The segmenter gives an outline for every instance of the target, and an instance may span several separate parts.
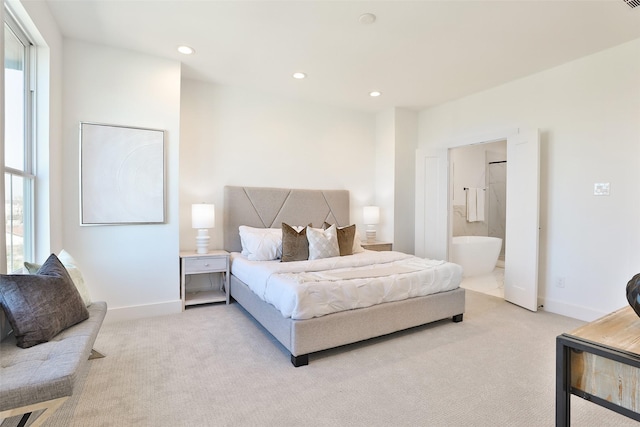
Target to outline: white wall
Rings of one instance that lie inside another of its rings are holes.
[[[216,206],[216,228],[209,230],[211,238],[210,248],[222,248],[223,186],[228,185],[273,187],[330,189],[348,189],[351,193],[351,220],[362,230],[362,206],[373,202],[374,196],[375,116],[371,114],[308,103],[241,88],[216,85],[193,80],[183,80],[181,104],[180,185],[180,250],[194,250],[196,231],[191,228],[190,207],[192,203],[213,202]]]
[[[395,250],[411,254],[415,253],[415,156],[418,140],[418,112],[396,107],[395,132],[394,196],[394,207],[393,214],[394,226],[393,241]]]
[[[417,112],[399,108],[391,108],[377,114],[376,118],[375,187],[376,198],[372,203],[380,207],[380,223],[377,227],[377,241],[392,242],[394,250],[410,253],[415,253],[414,229],[415,155],[417,144]]]
[[[450,160],[453,170],[453,176],[452,203],[455,205],[466,205],[466,192],[463,190],[465,187],[484,188],[486,179],[486,153],[488,144],[476,144],[454,149],[450,151]]]
[[[371,164],[371,168],[375,171],[375,198],[370,204],[380,207],[380,222],[376,227],[376,240],[384,242],[394,242],[394,194],[395,180],[394,175],[395,153],[395,138],[396,118],[395,109],[388,109],[376,115],[376,132],[375,161]]]
[[[72,254],[81,268],[93,299],[107,301],[110,310],[107,317],[109,321],[180,311],[179,290],[179,233],[178,200],[180,121],[180,63],[133,52],[72,40],[64,40],[64,79],[63,130],[64,140],[62,174],[63,189],[62,198],[64,213],[64,248]],[[145,225],[79,226],[79,125],[81,121],[165,130],[166,186],[166,223]]]
[[[622,45],[496,88],[421,112],[419,122],[419,146],[424,150],[455,146],[454,142],[475,135],[481,136],[509,128],[539,128],[541,132],[541,185],[539,295],[545,309],[585,320],[591,320],[626,305],[625,286],[629,279],[640,270],[640,193],[638,189],[640,174],[640,91],[636,78],[640,73],[640,39]],[[597,182],[611,182],[611,196],[593,196],[593,185]],[[565,288],[557,287],[558,279],[564,279]]]

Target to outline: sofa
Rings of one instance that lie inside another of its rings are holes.
[[[38,427],[72,395],[84,368],[86,368],[95,341],[107,311],[107,304],[103,302],[91,302],[78,288],[85,285],[73,267],[64,265],[56,255],[52,254],[43,265],[25,265],[27,269],[34,268],[33,274],[18,274],[0,275],[0,353],[0,420],[22,416],[18,426],[25,426],[33,412],[41,411],[39,415],[30,425]]]
[[[107,311],[107,304],[103,302],[93,302],[88,308],[89,318],[63,331],[47,342],[24,349],[17,346],[15,337],[11,334],[0,343],[0,414],[0,418],[7,418],[24,414],[23,423],[28,419],[30,413],[40,410],[45,410],[31,425],[36,426],[40,425],[71,396],[76,385],[78,373],[88,361],[96,338]]]
[[[72,395],[77,382],[78,374],[88,361],[96,338],[107,311],[107,304],[103,302],[93,302],[88,308],[89,318],[63,331],[47,342],[24,349],[17,346],[15,337],[10,335],[0,342],[0,415],[0,419],[23,415],[22,425],[26,423],[31,412],[45,410],[30,426],[39,426]]]

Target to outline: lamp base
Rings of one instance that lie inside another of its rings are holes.
[[[196,249],[197,247],[196,253],[201,254],[208,254],[208,249],[210,238],[208,234],[208,229],[199,229],[196,238]]]
[[[370,243],[376,241],[376,232],[375,228],[367,228],[366,233],[366,241]]]

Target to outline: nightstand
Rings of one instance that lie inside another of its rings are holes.
[[[185,306],[225,301],[229,305],[229,252],[221,250],[215,250],[205,254],[198,254],[194,252],[180,252],[180,259],[181,281],[181,292],[182,308],[184,312]],[[212,289],[186,292],[186,279],[188,275],[203,274],[209,274],[211,273],[219,273],[223,274],[224,291],[216,289]]]
[[[392,251],[392,243],[386,242],[381,242],[375,241],[371,242],[363,241],[361,244],[362,248],[375,251]]]

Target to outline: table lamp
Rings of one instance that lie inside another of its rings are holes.
[[[208,253],[209,240],[208,229],[215,227],[215,206],[212,204],[201,203],[201,204],[192,204],[192,228],[198,229],[196,240],[197,254],[204,254]]]
[[[375,227],[379,222],[379,218],[380,212],[379,207],[375,206],[365,206],[363,210],[363,219],[366,226],[366,238],[367,242],[374,242],[376,239],[376,231]]]

